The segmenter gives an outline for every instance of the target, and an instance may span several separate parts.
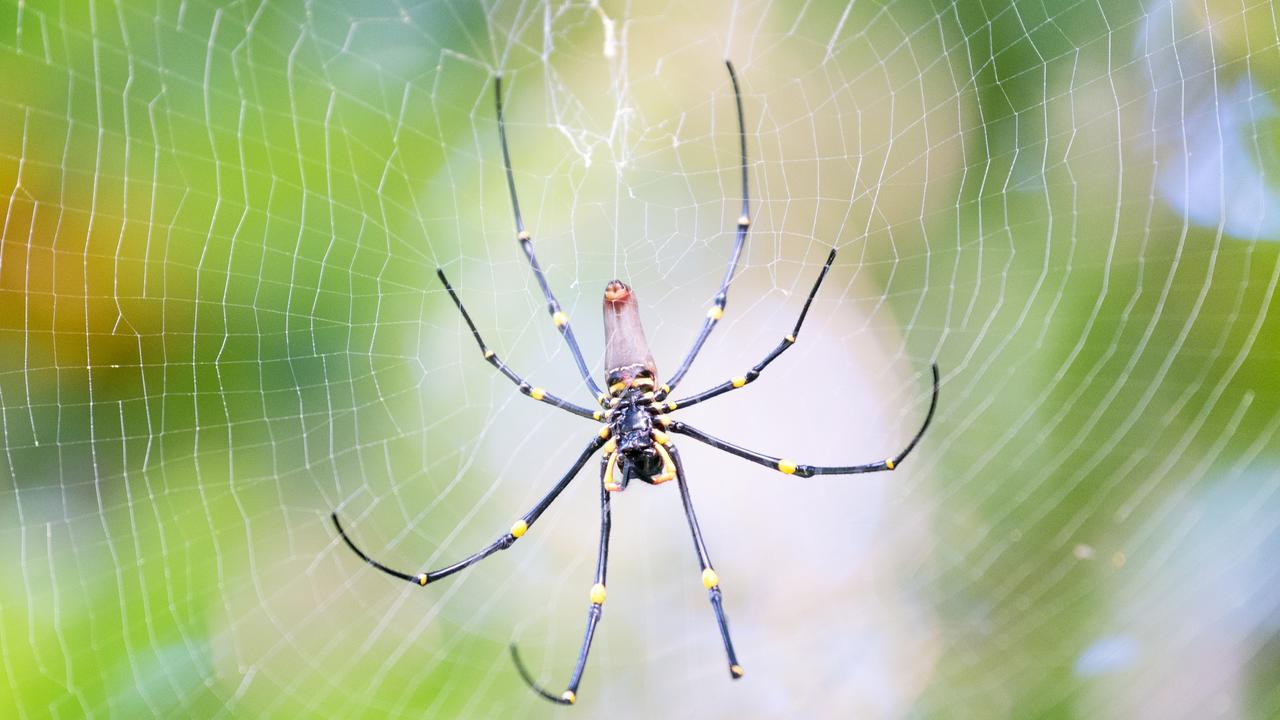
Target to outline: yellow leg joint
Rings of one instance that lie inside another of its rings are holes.
[[[533,387],[530,392],[530,396],[534,399],[539,401],[544,399],[545,395],[545,389],[538,387]]]
[[[716,321],[720,320],[723,315],[723,309],[719,306],[714,306],[709,309],[707,315],[711,320]]]
[[[655,449],[663,460],[663,472],[659,475],[650,477],[650,481],[654,484],[660,484],[668,481],[676,477],[676,470],[675,465],[669,454],[663,445],[656,445]]]
[[[743,376],[738,376],[731,379],[731,383],[734,388],[740,388],[744,386],[748,380]]]
[[[744,671],[742,667],[738,664],[734,664],[730,666],[730,670],[731,674],[735,679],[743,677]]]
[[[705,568],[702,573],[702,581],[706,589],[711,589],[719,585],[719,579],[717,573],[711,568]]]
[[[528,528],[527,522],[522,519],[516,522],[510,529],[510,533],[513,537],[518,538],[522,537],[526,532]]]
[[[576,699],[576,694],[570,690],[566,690],[562,695],[562,699],[567,703],[571,705],[575,703]]]
[[[556,311],[552,317],[553,321],[557,327],[564,327],[569,321],[568,315],[561,311]]]
[[[590,597],[592,604],[601,605],[605,602],[606,596],[606,590],[603,584],[598,583],[593,585],[590,592]]]
[[[603,425],[599,431],[598,436],[603,440],[608,439],[611,433],[609,425]]]
[[[616,444],[617,444],[615,439],[611,439],[607,442],[606,442],[602,449],[602,453],[607,456],[613,454],[616,449]]]
[[[416,578],[417,583],[421,586],[426,586],[428,582],[428,577],[426,573],[420,573]]]
[[[660,388],[664,396],[670,394],[671,390],[670,385],[663,383]]]
[[[491,359],[495,356],[495,352],[491,350],[485,350],[483,355],[486,360]]]
[[[739,227],[748,227],[751,222],[749,216],[744,214],[739,217],[738,222]]]
[[[603,411],[593,411],[593,419],[599,421],[603,419]]]
[[[886,459],[885,464],[887,469],[892,470],[896,468],[896,464],[892,458],[888,458],[890,459]]]
[[[526,230],[521,230],[516,237],[520,241],[526,241],[530,240],[530,233]]]
[[[653,429],[651,432],[654,440],[660,444],[666,446],[671,446],[671,441],[669,435],[664,431]]]
[[[777,464],[777,469],[781,472],[788,475],[796,473],[797,465],[792,461],[785,459],[780,459]]]
[[[785,336],[784,340],[790,344],[794,344],[796,341],[796,337],[793,335],[789,335]]]
[[[614,492],[622,489],[614,480],[614,475],[619,456],[615,450],[610,456],[608,461],[604,478],[604,488],[608,491]]]
[[[679,407],[675,401],[669,401],[666,406],[668,412],[674,411]]]

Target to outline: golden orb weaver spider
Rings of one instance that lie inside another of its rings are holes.
[[[330,516],[343,542],[366,563],[396,578],[424,586],[459,572],[510,546],[521,538],[578,474],[594,453],[601,449],[601,528],[594,583],[589,592],[590,606],[582,646],[566,690],[557,696],[537,684],[521,661],[515,645],[511,644],[512,659],[525,682],[542,697],[559,704],[574,704],[605,599],[611,494],[623,491],[633,478],[654,486],[675,479],[702,571],[701,579],[714,610],[732,679],[743,676],[729,633],[718,576],[712,564],[692,506],[680,455],[670,437],[672,433],[684,435],[726,452],[792,476],[847,475],[896,469],[915,447],[932,420],[938,402],[939,370],[933,363],[930,407],[921,426],[901,453],[879,462],[846,466],[814,466],[765,455],[726,442],[670,417],[670,413],[743,387],[756,379],[769,364],[794,344],[812,302],[836,255],[833,247],[811,289],[792,331],[749,371],[702,392],[674,401],[666,400],[691,366],[724,311],[727,295],[750,225],[746,137],[743,108],[737,75],[731,62],[726,62],[735,96],[741,156],[742,206],[732,253],[721,285],[688,354],[670,380],[661,384],[640,323],[638,302],[630,288],[616,279],[607,285],[604,295],[606,393],[593,381],[565,313],[554,296],[537,260],[519,208],[505,129],[500,75],[495,80],[495,100],[499,137],[518,240],[546,300],[550,316],[563,337],[586,385],[597,398],[602,409],[594,411],[567,401],[524,380],[486,346],[473,321],[441,268],[436,273],[467,325],[486,360],[531,398],[602,423],[597,433],[556,485],[495,542],[462,560],[437,570],[408,573],[388,567],[365,553],[348,537],[335,512]]]

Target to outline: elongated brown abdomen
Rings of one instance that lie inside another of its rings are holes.
[[[611,394],[631,385],[639,378],[647,378],[657,385],[656,367],[645,337],[639,314],[638,302],[630,287],[618,280],[613,280],[605,289],[603,306],[605,335],[605,356],[606,380]]]

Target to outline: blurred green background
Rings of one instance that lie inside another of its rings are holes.
[[[73,3],[0,6],[0,228],[0,716],[483,717],[558,713],[522,686],[504,647],[515,638],[541,681],[558,690],[573,665],[594,561],[597,491],[591,467],[516,548],[425,592],[376,574],[336,542],[327,514],[336,507],[370,553],[399,568],[439,567],[502,533],[564,470],[595,428],[522,398],[481,359],[433,272],[446,267],[492,347],[536,383],[589,403],[514,241],[492,106],[492,78],[504,74],[516,183],[542,261],[596,372],[600,373],[599,291],[614,276],[635,285],[660,370],[676,366],[722,273],[736,215],[736,125],[724,58],[734,59],[744,87],[755,222],[725,320],[682,388],[691,392],[743,371],[787,332],[830,245],[841,251],[797,346],[749,390],[688,412],[688,421],[736,443],[817,463],[870,462],[900,448],[926,410],[929,361],[944,372],[938,418],[904,469],[890,476],[797,480],[682,444],[747,678],[729,683],[674,488],[637,486],[616,499],[609,603],[575,713],[591,717],[1280,717],[1280,387],[1276,293],[1280,272],[1280,43],[1275,2],[741,2],[737,3]]]

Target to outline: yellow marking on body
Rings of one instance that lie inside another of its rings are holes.
[[[797,465],[792,461],[785,459],[780,459],[777,463],[777,469],[781,472],[788,475],[796,473]]]
[[[575,703],[576,697],[574,692],[570,690],[566,690],[562,695],[562,699],[571,705]]]
[[[796,341],[796,337],[793,335],[787,335],[784,339],[786,342],[794,344]]]
[[[609,388],[610,395],[615,395],[630,386],[630,380],[624,380],[613,384]]]
[[[669,401],[666,406],[668,412],[674,411],[679,407],[675,401]]]
[[[426,586],[428,582],[428,577],[426,573],[420,573],[416,579],[417,583],[421,586]]]
[[[553,321],[557,327],[564,327],[569,321],[568,315],[561,311],[556,311],[552,317]]]
[[[661,430],[653,429],[652,432],[653,439],[662,445],[666,446],[670,446],[671,442],[669,436]]]
[[[744,386],[748,380],[743,376],[738,376],[731,379],[731,383],[734,388],[740,388]]]
[[[706,589],[711,589],[719,585],[719,579],[717,574],[713,569],[708,567],[702,571],[702,581]]]
[[[483,355],[486,360],[491,359],[495,356],[495,352],[491,350],[485,350]]]
[[[886,459],[885,464],[887,469],[892,470],[896,468],[896,464],[892,458],[888,458],[890,459]]]
[[[522,537],[526,532],[528,528],[528,523],[522,519],[513,524],[510,530],[510,533],[513,537],[518,538]]]
[[[642,396],[642,400],[648,401],[652,401],[655,397],[655,393],[652,391],[647,391]]]
[[[613,479],[614,474],[619,456],[615,450],[610,456],[608,461],[604,478],[604,486],[606,490],[613,492],[621,489],[619,485]]]
[[[714,306],[708,310],[707,315],[711,320],[716,321],[720,320],[723,315],[723,308],[719,306]]]
[[[598,433],[599,438],[603,440],[607,440],[610,436],[610,427],[607,425],[603,425]]]
[[[730,668],[730,672],[735,679],[743,677],[744,671],[742,667],[737,664],[733,664]]]
[[[634,379],[633,384],[638,387],[643,385],[647,385],[651,389],[655,387],[655,381],[651,378],[643,377],[639,377]]]
[[[528,241],[531,237],[529,232],[526,230],[520,230],[517,237],[519,241]]]
[[[748,227],[751,223],[749,216],[744,214],[738,218],[738,225],[742,227]]]
[[[676,477],[676,469],[674,463],[666,449],[661,445],[656,445],[655,449],[663,461],[663,472],[659,475],[651,476],[650,480],[652,484],[661,484],[670,480]]]
[[[600,605],[604,603],[606,598],[606,589],[603,584],[597,583],[591,587],[590,596],[591,602],[594,604]]]
[[[533,387],[530,392],[530,396],[534,399],[539,401],[544,399],[545,395],[545,389],[538,387]]]

